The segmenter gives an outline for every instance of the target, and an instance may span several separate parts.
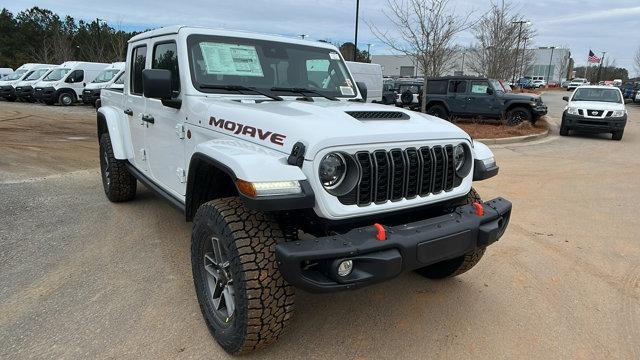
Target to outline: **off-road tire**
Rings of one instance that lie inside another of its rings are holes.
[[[440,279],[454,277],[464,273],[471,269],[480,261],[484,254],[486,248],[478,248],[459,257],[436,263],[416,270],[417,273],[430,279]],[[482,201],[478,193],[472,188],[465,199],[461,204],[469,204]]]
[[[614,131],[612,134],[612,140],[620,141],[621,140],[623,136],[624,130],[620,130],[618,131]]]
[[[507,111],[506,115],[507,125],[514,126],[518,125],[523,122],[527,121],[531,122],[533,118],[531,111],[527,107],[517,106]]]
[[[135,197],[137,186],[137,181],[135,177],[128,172],[125,161],[116,159],[113,153],[113,150],[109,135],[108,133],[103,133],[100,137],[99,142],[101,175],[105,194],[111,202],[122,202],[131,200]]]
[[[61,104],[63,106],[69,106],[73,104],[75,100],[75,96],[67,92],[64,92],[59,95],[58,100],[59,104]]]
[[[438,104],[430,106],[427,110],[427,114],[438,117],[439,118],[447,120],[449,116],[447,109],[443,106]]]
[[[277,222],[267,214],[245,208],[238,198],[223,198],[208,202],[200,206],[193,221],[192,245],[191,250],[194,283],[199,304],[209,330],[225,351],[235,355],[252,351],[264,347],[278,339],[292,318],[294,307],[295,288],[287,284],[279,271],[275,254],[275,247],[278,242],[283,240],[283,234]],[[235,309],[232,315],[224,322],[214,313],[212,297],[207,282],[206,272],[203,260],[207,242],[215,236],[227,255],[228,266],[232,281]]]

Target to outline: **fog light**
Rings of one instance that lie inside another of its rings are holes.
[[[351,260],[345,260],[340,263],[338,267],[338,271],[337,271],[339,276],[344,277],[348,276],[352,272],[353,268],[353,261]]]

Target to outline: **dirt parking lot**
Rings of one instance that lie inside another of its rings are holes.
[[[611,141],[609,135],[557,137],[557,127],[562,109],[564,92],[551,92],[542,96],[550,108],[551,136],[538,142],[492,147],[501,168],[499,176],[475,185],[484,197],[504,196],[513,202],[512,222],[506,234],[473,270],[451,281],[429,281],[413,273],[362,290],[323,295],[298,292],[295,319],[286,334],[273,346],[245,358],[314,359],[418,359],[433,358],[640,359],[640,149],[640,106],[629,104],[629,122],[622,142]],[[140,186],[136,202],[110,204],[103,194],[98,168],[94,110],[87,107],[49,107],[31,104],[0,102],[0,316],[0,359],[31,358],[228,358],[209,334],[200,313],[193,288],[189,254],[190,226],[177,211]]]

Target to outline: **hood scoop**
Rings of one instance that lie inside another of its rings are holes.
[[[347,114],[353,117],[358,120],[362,121],[385,120],[406,120],[411,119],[409,115],[403,112],[395,111],[346,111]]]

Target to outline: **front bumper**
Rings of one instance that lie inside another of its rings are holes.
[[[377,229],[373,226],[353,229],[344,234],[277,244],[276,251],[279,268],[284,277],[290,284],[311,292],[329,292],[357,288],[390,279],[405,271],[418,269],[442,261],[461,256],[477,248],[485,247],[497,241],[504,233],[508,224],[512,206],[510,202],[502,198],[497,198],[482,204],[484,215],[477,215],[474,205],[467,205],[456,208],[452,213],[407,224],[390,227],[385,227],[387,238],[383,241],[376,239]],[[346,277],[337,276],[337,266],[344,260],[353,260],[353,271]]]
[[[83,90],[82,95],[82,102],[85,104],[89,104],[93,105],[100,97],[101,89],[92,89],[90,90]]]
[[[15,96],[20,99],[33,99],[34,88],[31,86],[23,86],[19,87],[15,87]]]
[[[36,87],[34,90],[33,96],[36,100],[41,101],[53,101],[57,100],[56,93],[56,91],[54,87]]]
[[[15,96],[15,88],[12,86],[10,85],[0,86],[0,97],[7,98],[14,98]]]
[[[542,104],[532,107],[532,111],[535,116],[538,117],[546,115],[548,111],[547,105]]]
[[[593,132],[608,132],[620,130],[623,130],[626,125],[627,120],[627,116],[619,117],[591,118],[583,117],[585,116],[567,114],[565,110],[562,121],[563,125],[568,129]]]

